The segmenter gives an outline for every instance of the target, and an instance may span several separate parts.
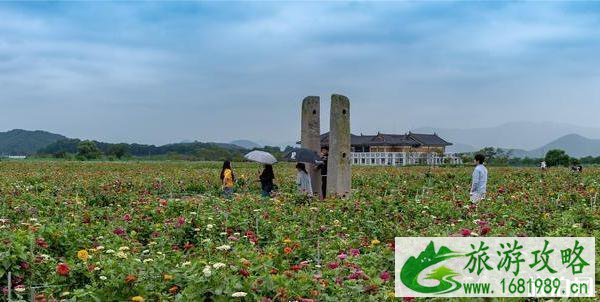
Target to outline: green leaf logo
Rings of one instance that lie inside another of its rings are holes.
[[[419,275],[428,268],[439,263],[449,259],[464,256],[463,254],[457,253],[444,246],[436,253],[433,241],[431,241],[423,252],[421,252],[417,258],[411,257],[406,261],[400,272],[400,279],[405,286],[417,292],[428,294],[443,294],[452,292],[460,289],[461,283],[452,278],[460,274],[442,265],[426,275],[425,279],[436,280],[440,283],[435,286],[426,286],[419,284],[418,279]]]

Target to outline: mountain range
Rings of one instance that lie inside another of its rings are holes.
[[[531,122],[517,122],[504,124],[496,127],[465,129],[449,129],[429,127],[423,127],[411,130],[417,133],[437,133],[440,137],[454,144],[446,151],[457,153],[477,151],[485,147],[495,147],[510,150],[513,157],[525,157],[536,158],[543,157],[548,150],[555,149],[565,150],[571,157],[600,156],[600,129],[548,122],[539,123]],[[50,150],[61,146],[70,150],[76,146],[76,139],[70,139],[62,135],[39,130],[33,131],[17,129],[4,132],[0,132],[0,155],[32,155],[43,149]],[[240,139],[227,143],[211,143],[187,142],[156,147],[151,145],[130,144],[132,150],[154,154],[171,150],[195,150],[215,147],[237,152],[244,150],[259,148],[265,145],[251,140]],[[97,142],[100,146],[108,148],[111,144]]]
[[[466,129],[459,129],[426,127],[416,128],[411,131],[418,133],[436,133],[445,140],[454,143],[446,151],[456,153],[473,152],[486,147],[496,147],[511,150],[514,157],[542,157],[549,149],[563,149],[572,157],[600,156],[600,128],[584,127],[568,124],[549,122],[511,122],[494,127]]]

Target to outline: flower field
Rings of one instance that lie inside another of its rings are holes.
[[[346,200],[306,201],[295,194],[295,172],[291,164],[279,164],[274,167],[279,194],[270,200],[260,197],[257,176],[259,165],[250,163],[233,163],[238,182],[234,199],[221,198],[218,163],[155,162],[128,163],[23,161],[0,163],[0,301],[6,301],[9,293],[8,273],[11,277],[10,294],[14,300],[41,301],[256,301],[383,301],[394,297],[394,247],[394,236],[593,236],[600,239],[600,209],[596,201],[600,188],[600,169],[588,168],[580,175],[557,169],[543,173],[537,169],[489,167],[488,198],[475,207],[468,202],[471,168],[415,168],[353,167],[353,198]]]

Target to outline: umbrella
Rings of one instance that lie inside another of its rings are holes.
[[[320,156],[313,150],[308,149],[304,148],[295,148],[285,154],[284,158],[288,160],[292,160],[297,162],[301,162],[314,164],[317,161],[321,160]]]
[[[271,154],[267,152],[256,150],[250,152],[244,156],[248,160],[264,164],[268,164],[271,165],[277,162],[277,159]]]

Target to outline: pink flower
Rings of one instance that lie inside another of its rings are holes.
[[[350,251],[350,255],[353,256],[359,256],[360,254],[360,250],[356,249],[351,249]]]
[[[461,231],[461,235],[464,237],[470,236],[471,234],[471,230],[466,229],[462,229]]]
[[[384,281],[382,282],[386,282],[390,279],[390,275],[389,272],[385,271],[380,274],[380,278]]]
[[[236,241],[239,239],[237,237],[232,235],[233,236],[229,236],[228,239],[232,241]]]
[[[132,219],[130,214],[126,214],[123,216],[123,220],[127,222],[130,222]]]
[[[343,260],[347,258],[347,255],[346,254],[342,252],[342,253],[337,256],[338,259]]]
[[[182,227],[185,223],[186,222],[184,217],[182,216],[181,216],[177,218],[177,223],[176,227]]]
[[[335,262],[332,262],[328,264],[328,267],[331,269],[335,269],[339,267],[339,263]]]

